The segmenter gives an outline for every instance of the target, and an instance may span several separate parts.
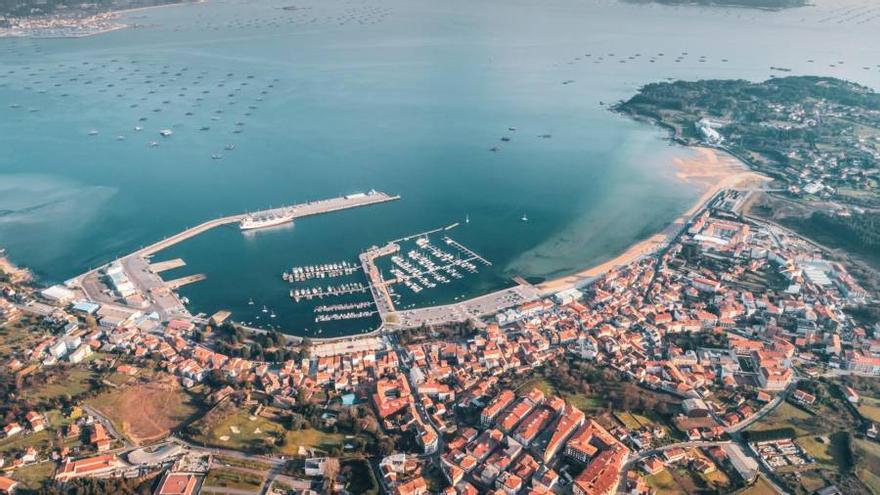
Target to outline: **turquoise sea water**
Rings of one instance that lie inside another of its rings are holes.
[[[480,2],[410,0],[209,2],[133,13],[126,20],[139,26],[91,38],[59,40],[0,39],[0,244],[47,283],[59,281],[194,224],[220,215],[376,188],[403,196],[400,202],[302,220],[294,226],[244,236],[234,228],[220,228],[161,253],[157,258],[183,257],[189,264],[167,276],[206,272],[208,279],[183,289],[195,312],[230,308],[236,320],[253,320],[264,303],[278,314],[273,323],[295,334],[315,330],[310,305],[293,305],[279,273],[291,266],[349,260],[370,245],[470,218],[452,236],[494,263],[467,283],[423,293],[408,303],[446,302],[505,286],[515,274],[541,280],[610,259],[635,241],[656,232],[692,204],[701,192],[675,179],[672,159],[691,152],[668,144],[662,131],[610,113],[606,104],[631,96],[641,84],[666,78],[738,77],[761,80],[775,74],[770,66],[847,78],[875,87],[880,86],[880,12],[869,1],[819,2],[817,6],[785,12],[626,5],[614,1]],[[370,327],[365,321],[325,326],[327,335]]]

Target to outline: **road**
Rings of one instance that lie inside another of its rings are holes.
[[[779,406],[796,388],[798,379],[794,378],[787,388],[782,393],[778,394],[775,398],[756,413],[743,421],[724,429],[729,434],[735,434],[742,431],[769,414]]]
[[[110,435],[122,441],[125,449],[129,449],[135,446],[130,441],[115,428],[111,420],[92,407],[84,403],[83,406],[83,410],[98,420],[107,430]]]

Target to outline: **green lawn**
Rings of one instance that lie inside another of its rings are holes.
[[[282,424],[260,416],[254,416],[245,411],[239,411],[214,424],[205,437],[197,437],[193,440],[209,445],[241,450],[256,450],[277,437],[283,437],[284,441],[278,452],[285,455],[297,455],[300,446],[325,450],[342,445],[345,436],[341,434],[326,433],[313,428],[294,431],[288,431]]]
[[[67,395],[74,397],[85,392],[91,388],[90,381],[93,375],[91,371],[82,366],[74,366],[64,369],[64,376],[56,380],[52,383],[43,384],[26,390],[24,393],[25,398],[35,401],[40,401],[62,396]]]
[[[26,487],[32,490],[37,490],[42,486],[45,481],[51,479],[54,475],[56,467],[54,462],[48,461],[22,467],[15,470],[12,477]]]
[[[313,428],[309,428],[298,431],[287,431],[285,438],[285,444],[280,450],[281,454],[292,455],[297,455],[300,446],[307,448],[314,448],[323,450],[327,450],[336,446],[341,447],[345,436],[340,434],[327,433]]]
[[[229,466],[246,468],[249,469],[269,471],[272,467],[270,464],[253,460],[249,460],[219,455],[214,457],[215,462],[224,464]]]
[[[517,391],[522,393],[526,393],[533,388],[537,388],[542,391],[546,395],[556,395],[556,391],[555,387],[542,377],[534,377],[520,385]]]
[[[796,438],[796,443],[799,445],[820,464],[827,468],[836,470],[840,468],[840,463],[846,459],[846,446],[845,433],[839,432],[826,436],[819,436],[809,435]]]
[[[32,347],[45,338],[46,333],[40,329],[35,331],[31,324],[21,319],[21,320],[9,323],[0,327],[0,359],[6,359],[10,357],[15,350]]]
[[[51,431],[47,429],[36,433],[29,433],[23,432],[13,436],[13,437],[0,440],[0,456],[6,457],[4,454],[15,451],[20,451],[29,447],[33,447],[42,451],[47,449],[51,442],[53,436]]]
[[[759,477],[757,481],[751,486],[744,489],[737,493],[737,495],[779,495],[776,491],[763,477]]]
[[[664,469],[664,470],[654,475],[650,475],[645,477],[646,482],[648,486],[655,490],[657,495],[686,495],[687,493],[684,488],[679,485],[675,480],[672,474],[668,469]]]
[[[874,422],[880,422],[880,400],[875,398],[862,396],[858,410],[861,415],[867,419]]]
[[[880,444],[870,440],[864,439],[854,439],[854,448],[857,452],[859,460],[854,470],[858,478],[876,495],[880,495],[880,473],[880,455]]]
[[[251,473],[243,472],[232,469],[213,469],[209,471],[204,483],[204,486],[227,488],[237,490],[244,490],[256,492],[260,489],[264,478]]]
[[[550,383],[542,377],[533,377],[518,387],[518,392],[524,393],[533,388],[537,388],[543,392],[546,396],[557,395],[573,406],[587,412],[596,410],[604,406],[606,402],[596,395],[587,395],[580,393],[575,394],[559,391]]]
[[[789,427],[794,428],[797,436],[807,435],[811,433],[818,433],[822,430],[807,423],[813,419],[812,415],[784,401],[770,414],[751,426],[749,431],[759,431],[772,430]]]

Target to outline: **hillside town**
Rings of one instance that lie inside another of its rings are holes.
[[[162,320],[157,316],[72,297],[63,286],[39,290],[20,276],[4,275],[0,303],[4,402],[0,446],[0,494],[91,481],[129,483],[155,494],[235,493],[544,494],[604,495],[657,493],[672,486],[727,493],[759,485],[785,493],[869,493],[856,464],[847,471],[832,469],[822,455],[840,443],[855,459],[854,450],[875,448],[879,430],[873,385],[862,378],[880,376],[880,325],[853,312],[876,298],[822,248],[782,228],[740,215],[735,209],[745,192],[723,190],[662,250],[609,271],[581,287],[564,290],[485,318],[448,326],[377,333],[371,336],[290,344],[272,335],[250,335],[222,321]],[[825,430],[808,430],[825,415]]]

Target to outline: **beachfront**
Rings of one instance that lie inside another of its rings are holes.
[[[542,294],[551,294],[568,289],[580,287],[595,279],[611,269],[628,264],[663,248],[676,236],[679,231],[695,214],[699,213],[714,196],[724,189],[753,188],[769,181],[767,177],[752,171],[743,162],[722,150],[705,147],[699,147],[697,158],[687,159],[678,157],[673,159],[676,170],[675,175],[680,182],[696,186],[704,191],[691,207],[662,231],[632,245],[622,253],[609,260],[581,271],[544,282],[538,285]]]

